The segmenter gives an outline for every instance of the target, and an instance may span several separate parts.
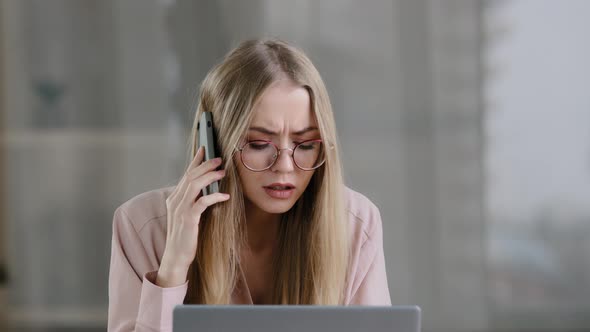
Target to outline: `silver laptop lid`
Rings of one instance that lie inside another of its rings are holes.
[[[368,331],[377,332],[420,332],[421,315],[419,307],[415,306],[329,306],[247,305],[214,306],[204,305],[180,305],[174,308],[173,319],[173,332],[233,332],[237,331],[250,332],[362,332]]]

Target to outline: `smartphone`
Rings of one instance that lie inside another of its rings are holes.
[[[210,112],[203,112],[200,118],[198,126],[199,134],[199,145],[204,146],[205,150],[204,158],[203,162],[213,159],[217,157],[216,150],[215,152],[216,145],[212,113]],[[216,181],[202,189],[202,195],[204,196],[215,193],[219,192],[219,183],[220,182]]]

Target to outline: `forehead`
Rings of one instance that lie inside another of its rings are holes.
[[[282,80],[274,83],[265,90],[257,103],[254,107],[253,114],[252,125],[262,125],[277,130],[292,127],[292,129],[302,129],[298,127],[301,127],[315,124],[315,117],[312,111],[310,97],[308,91],[303,87],[288,80]]]

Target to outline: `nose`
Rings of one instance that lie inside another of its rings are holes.
[[[289,148],[278,149],[278,154],[277,159],[271,169],[274,172],[282,172],[286,173],[288,172],[292,172],[296,166],[294,164],[293,157],[292,159],[293,150]]]

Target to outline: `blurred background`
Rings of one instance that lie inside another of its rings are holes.
[[[590,61],[590,1],[513,0],[496,1],[472,0],[298,0],[205,1],[201,0],[0,0],[0,212],[0,330],[31,331],[105,331],[108,300],[107,288],[113,211],[123,202],[144,191],[175,184],[187,164],[187,143],[199,84],[213,64],[241,40],[254,37],[280,37],[302,48],[317,66],[330,92],[341,142],[346,181],[350,187],[365,194],[380,207],[384,225],[384,244],[392,303],[421,305],[424,331],[580,331],[590,329]]]

